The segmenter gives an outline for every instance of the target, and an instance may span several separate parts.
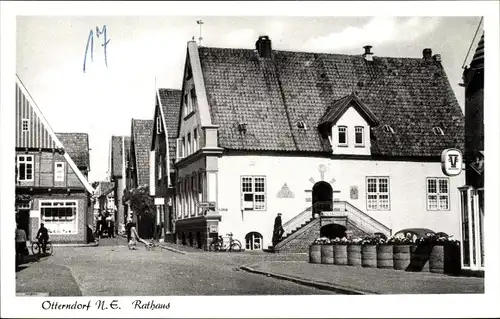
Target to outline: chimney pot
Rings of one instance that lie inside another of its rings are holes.
[[[373,59],[373,53],[371,51],[372,46],[371,45],[367,45],[363,47],[365,51],[363,55],[364,59],[368,61],[372,61]]]
[[[437,62],[441,62],[441,55],[439,54],[435,54],[433,57],[433,59]]]
[[[271,58],[271,54],[272,50],[271,41],[268,36],[259,36],[259,37],[256,43],[256,49],[258,52],[260,57],[265,58]]]
[[[428,60],[432,57],[432,49],[428,48],[425,48],[423,51],[423,59]]]

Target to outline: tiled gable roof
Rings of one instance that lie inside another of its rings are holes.
[[[179,119],[180,105],[182,97],[182,93],[181,90],[160,88],[158,89],[162,107],[163,113],[165,117],[166,126],[168,131],[169,153],[170,159],[175,159],[176,143]]]
[[[65,150],[74,161],[78,168],[90,170],[89,146],[88,133],[56,133],[57,137],[63,145]]]
[[[441,64],[431,59],[407,58],[373,57],[373,61],[366,61],[362,56],[281,51],[273,51],[272,59],[259,58],[254,50],[199,47],[199,55],[213,124],[219,125],[219,146],[229,149],[242,150],[296,151],[313,152],[330,152],[331,148],[328,141],[321,136],[317,128],[321,118],[332,104],[354,91],[359,99],[379,119],[379,125],[371,128],[371,155],[392,156],[439,156],[443,149],[451,147],[463,149],[463,115]],[[446,135],[434,135],[432,127],[441,126]],[[382,127],[386,123],[395,130],[395,134],[385,132]],[[246,123],[246,133],[239,133],[238,123]],[[296,124],[304,120],[308,130],[299,129]]]
[[[144,120],[132,119],[132,131],[131,133],[134,152],[135,162],[133,165],[136,174],[138,186],[145,185],[149,185],[149,167],[150,147],[151,143],[154,120]]]
[[[354,92],[336,101],[330,106],[327,109],[325,113],[320,120],[320,124],[332,123],[334,124],[345,112],[351,106],[357,109],[361,115],[365,118],[370,125],[374,126],[378,125],[378,121],[377,117],[373,114],[369,108],[365,106],[363,102],[359,100]]]
[[[130,137],[126,136],[122,137],[123,136],[112,136],[111,143],[111,176],[114,177],[121,178],[123,174],[122,173],[123,161],[122,142],[122,138],[124,139],[125,149],[125,164],[130,157]]]

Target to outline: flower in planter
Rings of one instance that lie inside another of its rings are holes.
[[[338,238],[334,238],[331,242],[333,243],[331,244],[338,245],[346,245],[350,242],[349,241],[346,237],[340,238],[336,237]]]
[[[413,243],[415,243],[414,242],[411,236],[401,237],[396,237],[392,236],[388,238],[386,242],[387,244],[400,245],[409,245]]]
[[[379,236],[366,236],[362,241],[362,245],[377,245],[381,239]]]
[[[314,240],[313,244],[315,245],[330,244],[331,244],[331,242],[329,238],[325,237],[321,237],[319,238],[315,240]]]
[[[355,238],[351,238],[348,240],[348,244],[355,245],[361,245],[363,240],[362,238],[357,237]]]
[[[423,245],[427,245],[432,246],[437,245],[454,244],[458,245],[459,241],[452,236],[449,236],[444,233],[433,234],[429,233],[424,237],[420,238],[417,241],[418,244]]]

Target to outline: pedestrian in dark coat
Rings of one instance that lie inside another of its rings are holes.
[[[281,213],[278,213],[276,218],[275,219],[273,230],[273,239],[272,237],[273,246],[275,246],[280,240],[284,232],[282,225]]]

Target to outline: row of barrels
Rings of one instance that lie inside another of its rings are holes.
[[[444,255],[443,246],[425,247],[424,248],[414,245],[329,245],[310,245],[310,263],[316,263],[342,265],[359,266],[370,268],[374,268],[417,271],[428,271],[438,273],[444,273]]]

